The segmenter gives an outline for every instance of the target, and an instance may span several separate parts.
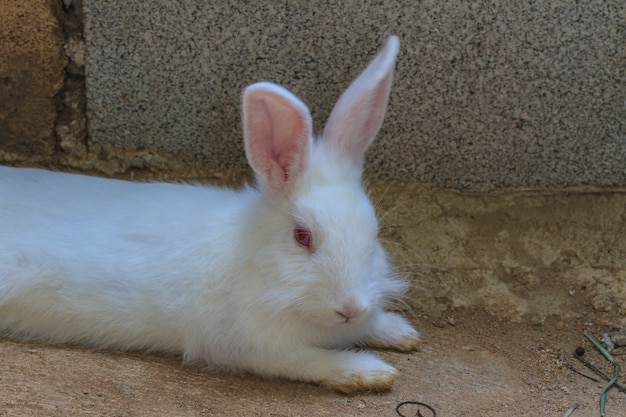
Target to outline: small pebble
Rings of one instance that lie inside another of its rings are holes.
[[[611,352],[615,347],[615,346],[609,335],[605,333],[602,337],[601,340],[604,346],[606,347],[607,351]]]
[[[626,327],[615,332],[611,335],[611,339],[613,340],[615,347],[621,347],[626,346]]]
[[[601,312],[606,312],[610,310],[613,304],[610,297],[605,294],[598,294],[591,300],[591,304],[594,310]]]
[[[578,356],[583,356],[585,353],[585,349],[582,347],[577,347],[575,350],[575,354]]]

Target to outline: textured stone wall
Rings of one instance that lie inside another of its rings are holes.
[[[70,63],[65,86],[60,87],[59,75],[66,58],[60,53],[61,31],[55,23],[50,1],[29,2],[3,0],[2,19],[0,50],[0,94],[13,98],[0,101],[0,158],[27,163],[36,155],[76,168],[96,170],[106,175],[125,175],[130,172],[182,170],[192,167],[227,172],[246,168],[241,136],[239,98],[244,86],[260,80],[272,80],[292,90],[310,106],[319,131],[338,96],[381,46],[390,33],[398,34],[402,42],[388,115],[379,138],[368,156],[369,174],[385,180],[416,181],[467,190],[575,186],[626,187],[626,3],[618,0],[449,2],[432,1],[370,2],[325,0],[273,2],[162,0],[120,3],[112,0],[64,0],[65,49]],[[84,58],[88,124],[80,111],[85,107],[80,58]],[[68,24],[68,11],[85,23],[83,45],[81,25]],[[29,30],[19,12],[26,7],[38,11],[29,13]],[[54,103],[60,112],[54,127]],[[23,62],[23,72],[13,62]]]
[[[146,155],[163,153],[210,166],[228,168],[245,166],[239,122],[239,94],[246,85],[261,80],[272,80],[290,88],[311,106],[319,129],[337,97],[381,45],[389,33],[399,34],[402,42],[393,94],[386,123],[368,161],[379,178],[413,180],[466,189],[577,185],[626,186],[626,150],[625,3],[621,1],[544,1],[448,2],[432,1],[374,2],[314,0],[309,2],[156,1],[131,3],[119,8],[113,0],[85,0],[87,21],[89,113],[93,145],[145,151]]]

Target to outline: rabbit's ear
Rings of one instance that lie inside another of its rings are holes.
[[[257,175],[258,180],[263,191],[275,196],[282,194],[305,169],[309,161],[310,155],[312,122],[309,110],[299,99],[283,87],[267,82],[253,84],[245,89],[243,96],[243,129],[246,153],[250,165]]]
[[[344,154],[348,156],[360,167],[363,163],[365,151],[372,142],[382,125],[389,97],[395,65],[395,61],[399,50],[399,39],[395,36],[390,36],[383,50],[375,57],[364,71],[358,76],[341,96],[331,113],[322,134],[322,139]]]

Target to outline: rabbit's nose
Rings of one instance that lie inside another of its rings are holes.
[[[342,303],[341,307],[335,310],[336,315],[341,318],[345,323],[356,318],[363,315],[367,311],[366,306],[362,303],[355,300],[348,300]]]

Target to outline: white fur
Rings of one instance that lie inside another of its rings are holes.
[[[220,369],[249,371],[260,374],[321,383],[342,391],[387,388],[396,370],[369,353],[337,350],[360,344],[393,345],[417,339],[418,335],[401,316],[383,311],[389,302],[401,296],[407,284],[394,276],[378,239],[375,213],[360,183],[363,155],[380,126],[361,145],[347,144],[327,133],[316,141],[311,140],[309,111],[293,94],[269,82],[250,86],[244,95],[244,128],[247,154],[259,180],[259,188],[247,188],[237,191],[197,185],[127,182],[32,169],[0,167],[0,334],[55,343],[76,343],[105,348],[182,353],[186,361],[202,363]],[[384,68],[373,72],[380,78],[392,75],[398,39],[392,37],[385,51]],[[310,251],[293,241],[294,225],[306,225],[312,232],[314,245]],[[373,103],[376,112],[384,114],[389,88],[370,78],[371,89],[382,88],[383,101]],[[360,80],[357,91],[343,93],[353,96],[365,91]],[[344,115],[350,124],[356,116]]]

